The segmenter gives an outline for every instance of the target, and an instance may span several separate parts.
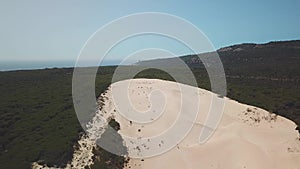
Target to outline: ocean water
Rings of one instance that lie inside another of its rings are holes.
[[[75,67],[75,61],[73,60],[69,60],[67,61],[0,61],[0,71],[4,71],[23,70],[44,69],[47,68],[62,68]],[[121,62],[117,61],[107,61],[103,63],[102,62],[101,66],[116,65],[117,65]],[[88,64],[85,66],[99,66],[96,64],[92,65]]]

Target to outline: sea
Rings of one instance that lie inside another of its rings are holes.
[[[0,71],[6,71],[25,70],[46,69],[47,68],[66,68],[75,67],[75,61],[73,60],[60,61],[62,60],[58,61],[0,61]],[[106,62],[101,64],[101,66],[119,65],[120,61],[108,61]],[[99,66],[96,64],[92,65],[88,64],[85,66]]]

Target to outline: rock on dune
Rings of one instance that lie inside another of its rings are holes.
[[[112,84],[108,91],[104,95],[106,99],[104,102],[103,112],[110,114],[120,123],[120,128],[119,133],[123,136],[124,142],[128,148],[129,156],[132,156],[125,168],[132,169],[138,168],[153,169],[169,168],[176,169],[243,169],[300,169],[300,146],[299,133],[295,130],[296,126],[292,121],[259,108],[237,102],[224,97],[224,112],[219,124],[214,133],[206,143],[199,143],[199,135],[205,124],[212,98],[216,95],[211,92],[201,89],[173,82],[151,79],[135,79],[122,81]],[[158,142],[155,137],[172,127],[180,113],[184,113],[188,114],[194,110],[195,103],[194,98],[185,103],[190,105],[181,108],[182,87],[186,88],[185,94],[189,94],[192,99],[195,95],[200,97],[198,111],[199,113],[195,120],[187,120],[184,122],[192,124],[192,128],[185,138],[166,152],[153,156],[145,157],[151,153],[160,152],[170,141],[164,138]],[[143,122],[127,119],[128,114],[140,112],[131,118],[140,117]],[[127,98],[130,102],[126,105],[122,105],[121,101]],[[141,116],[149,117],[148,121]],[[152,118],[151,113],[154,114]]]

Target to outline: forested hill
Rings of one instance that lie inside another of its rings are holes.
[[[232,76],[252,78],[271,78],[274,80],[278,79],[287,80],[299,81],[300,74],[299,70],[300,58],[300,40],[294,40],[292,41],[285,41],[271,42],[263,44],[246,43],[225,47],[217,50],[218,55],[219,55],[224,66],[225,71],[227,76]],[[203,67],[202,63],[197,55],[188,55],[179,57],[184,61],[191,67]],[[171,66],[174,62],[174,58],[170,58],[166,59],[159,59],[139,62],[138,65],[153,65],[151,64],[169,65]],[[204,57],[209,55],[212,53],[206,53],[198,55]]]

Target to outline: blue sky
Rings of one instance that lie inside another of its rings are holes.
[[[264,1],[258,0],[246,1],[236,0],[220,1],[210,0],[205,1],[195,0],[186,1],[180,0],[151,0],[147,1],[141,0],[135,0],[127,1],[121,0],[117,1],[109,0],[88,1],[78,0],[50,0],[46,1],[34,0],[20,1],[12,0],[0,1],[0,61],[8,61],[35,60],[39,61],[54,60],[75,60],[80,50],[88,38],[98,29],[107,23],[122,16],[139,12],[162,12],[172,14],[183,18],[191,22],[203,31],[217,49],[228,45],[247,42],[262,43],[277,40],[283,40],[300,39],[300,0],[288,0],[284,1],[270,0]],[[108,59],[115,60],[119,60],[134,49],[133,45],[138,45],[137,41],[132,40],[127,46],[120,47],[118,51]],[[175,52],[178,55],[188,53],[177,45]],[[153,47],[146,43],[143,47]],[[164,40],[161,39],[162,49]]]

